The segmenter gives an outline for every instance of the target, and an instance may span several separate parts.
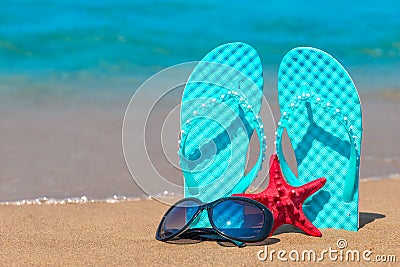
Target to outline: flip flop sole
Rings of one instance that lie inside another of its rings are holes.
[[[357,231],[358,227],[358,180],[361,148],[362,128],[362,118],[360,100],[355,86],[349,75],[341,64],[328,54],[320,50],[312,48],[295,48],[285,55],[279,68],[278,87],[278,98],[282,117],[287,117],[283,121],[293,148],[298,167],[298,180],[288,178],[290,184],[298,186],[321,177],[327,178],[327,183],[318,193],[307,200],[303,208],[307,217],[319,228],[337,228]],[[355,164],[355,178],[348,174],[352,171],[351,152],[353,143],[356,151]],[[287,168],[282,167],[285,176],[293,176]],[[281,146],[279,138],[277,146]]]
[[[180,157],[180,163],[183,170],[185,185],[184,192],[186,197],[195,197],[206,203],[236,193],[244,192],[245,188],[239,192],[234,191],[244,175],[246,163],[246,155],[251,137],[254,129],[254,124],[250,123],[246,113],[249,109],[254,115],[258,115],[261,107],[263,82],[261,61],[256,52],[252,47],[246,44],[237,42],[223,45],[213,50],[204,57],[193,70],[183,93],[181,109],[181,128],[184,133],[181,140]],[[246,101],[247,109],[243,108],[239,101]]]

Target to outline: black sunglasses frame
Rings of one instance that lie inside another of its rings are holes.
[[[163,242],[169,241],[181,236],[183,238],[191,236],[214,235],[216,234],[223,238],[228,240],[240,247],[244,246],[244,242],[259,242],[267,238],[272,228],[273,224],[273,216],[270,210],[261,203],[249,198],[239,197],[225,197],[206,204],[202,203],[199,199],[195,198],[185,198],[177,202],[167,210],[162,219],[158,227],[156,234],[156,239]],[[264,224],[260,233],[255,236],[257,237],[250,239],[246,239],[234,237],[225,234],[218,229],[215,225],[212,219],[212,212],[214,207],[220,203],[229,200],[238,200],[246,202],[251,204],[259,208],[263,211]],[[197,211],[189,221],[183,226],[181,230],[167,237],[161,238],[160,233],[165,221],[171,211],[178,205],[187,201],[193,201],[199,204],[199,207]],[[190,226],[199,215],[205,209],[207,210],[209,221],[213,229],[207,228],[199,228],[189,229]]]

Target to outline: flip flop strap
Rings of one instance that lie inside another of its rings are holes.
[[[353,132],[353,126],[351,126],[347,117],[342,115],[339,109],[333,106],[329,101],[325,101],[314,93],[303,93],[295,97],[290,103],[290,107],[291,111],[284,111],[280,120],[278,123],[278,127],[276,133],[276,152],[279,158],[282,170],[287,180],[291,185],[298,186],[302,185],[296,176],[291,170],[284,157],[282,149],[282,136],[284,128],[286,128],[288,120],[291,119],[292,115],[299,106],[308,103],[315,107],[324,109],[328,112],[331,112],[341,125],[345,128],[348,135],[351,149],[350,152],[349,165],[342,197],[344,202],[349,203],[353,198],[357,176],[357,162],[359,158],[357,150],[356,137]]]
[[[256,130],[257,135],[260,142],[260,150],[257,162],[255,164],[248,174],[242,177],[232,190],[232,194],[235,193],[243,192],[247,189],[258,174],[261,169],[263,161],[265,160],[265,152],[267,147],[266,142],[266,137],[264,131],[264,127],[260,116],[254,112],[253,108],[249,104],[244,96],[242,96],[239,92],[235,91],[228,91],[226,95],[223,93],[220,97],[221,102],[226,101],[229,99],[233,99],[237,102],[244,112],[244,116],[247,121],[252,128]],[[181,133],[179,143],[179,149],[178,154],[182,157],[185,153],[185,146],[189,132],[193,129],[194,121],[205,117],[200,116],[196,113],[193,118],[187,121],[182,125],[181,129]],[[215,99],[211,99],[211,104],[218,101]],[[188,174],[191,172],[185,172]]]

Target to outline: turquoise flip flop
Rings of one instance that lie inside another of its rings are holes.
[[[181,107],[180,165],[184,176],[184,197],[195,197],[206,203],[237,193],[241,193],[245,191],[257,175],[264,159],[265,145],[265,138],[262,123],[258,115],[261,107],[263,82],[261,61],[254,49],[246,44],[237,42],[222,45],[208,53],[196,66],[190,76],[183,93]],[[259,157],[255,165],[247,175],[245,176],[246,156],[252,134],[255,129],[260,141],[260,152]],[[193,227],[209,227],[207,218],[202,217]]]
[[[306,201],[303,207],[304,213],[317,228],[334,228],[358,231],[358,187],[362,132],[362,121],[361,106],[357,90],[351,78],[342,65],[332,57],[323,51],[313,48],[300,47],[294,49],[287,53],[280,64],[278,82],[278,97],[281,114],[281,118],[278,124],[276,140],[276,147],[283,174],[289,183],[294,186],[299,186],[321,177],[325,177],[327,181],[326,185],[312,197]],[[285,160],[282,150],[282,133],[285,128],[292,145],[297,163],[298,178],[293,173]]]

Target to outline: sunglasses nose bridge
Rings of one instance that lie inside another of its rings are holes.
[[[211,220],[210,215],[209,208],[204,206],[202,206],[197,213],[193,221],[189,226],[189,228],[207,228],[212,227],[211,225],[210,218]],[[208,221],[207,219],[208,217]]]
[[[210,212],[212,208],[213,207],[209,204],[202,204],[200,207],[200,213],[203,213],[206,209],[206,212]]]

